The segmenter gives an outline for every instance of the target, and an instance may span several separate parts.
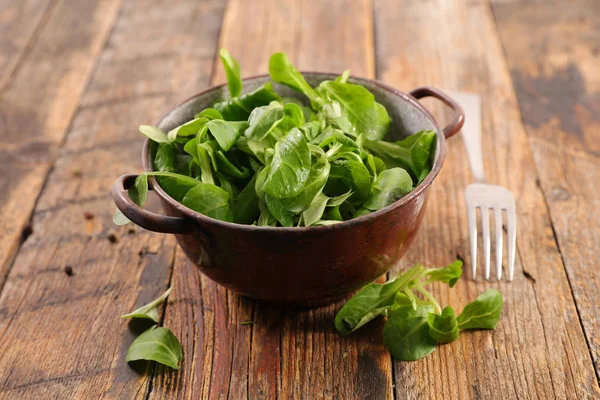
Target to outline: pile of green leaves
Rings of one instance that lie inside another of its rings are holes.
[[[152,126],[142,125],[139,130],[154,142],[154,173],[142,174],[128,193],[140,207],[144,204],[148,188],[147,177],[154,174],[163,189],[173,198],[189,208],[208,216],[225,221],[263,226],[305,226],[333,224],[373,212],[391,204],[408,193],[425,178],[431,169],[436,137],[434,131],[421,131],[395,143],[383,140],[389,129],[391,120],[386,110],[364,86],[348,83],[349,71],[331,81],[324,81],[313,89],[283,53],[276,53],[270,58],[269,71],[273,81],[287,86],[305,95],[306,103],[294,98],[282,98],[269,82],[248,93],[242,93],[243,88],[239,63],[223,48],[219,53],[227,76],[230,98],[198,112],[193,119],[167,132]],[[118,212],[114,221],[121,225],[128,220]]]
[[[179,364],[183,357],[182,348],[177,338],[170,329],[153,325],[134,340],[128,350],[126,357],[127,362],[139,360],[144,360],[155,361],[175,369],[180,369]],[[121,318],[132,318],[148,320],[158,323],[159,321],[158,307],[164,302],[172,290],[169,288],[164,294],[151,302],[139,308],[128,314],[122,315]]]
[[[503,301],[501,293],[493,289],[485,291],[474,301],[467,305],[457,317],[452,307],[448,306],[442,309],[437,301],[425,286],[433,282],[441,282],[453,287],[462,274],[462,262],[457,261],[443,268],[428,269],[419,263],[396,278],[384,284],[370,284],[366,286],[347,302],[335,317],[335,328],[342,334],[350,334],[378,316],[386,316],[387,320],[383,333],[384,344],[396,359],[408,361],[416,360],[426,356],[433,352],[438,344],[451,342],[457,339],[462,330],[473,329],[495,329],[503,308]]]

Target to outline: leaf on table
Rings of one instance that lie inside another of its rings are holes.
[[[155,322],[159,323],[159,317],[157,307],[163,303],[171,292],[172,288],[168,288],[162,295],[155,299],[151,302],[135,310],[130,313],[122,315],[121,318],[130,318],[149,319]]]
[[[448,306],[443,309],[441,314],[439,315],[432,313],[428,314],[429,333],[431,337],[439,343],[447,343],[452,342],[458,339],[460,332],[458,326],[457,319],[451,306]]]
[[[371,283],[367,285],[349,300],[336,315],[335,320],[336,329],[342,334],[347,334],[354,331],[378,316],[384,315],[387,311],[394,303],[397,292],[410,282],[415,276],[423,270],[422,265],[416,265],[397,278],[384,284]]]
[[[129,348],[126,357],[126,362],[138,360],[144,360],[155,361],[177,370],[180,368],[179,365],[183,357],[182,348],[176,336],[167,328],[154,326],[147,330],[135,339]]]
[[[468,304],[457,318],[458,326],[461,330],[470,329],[495,329],[503,309],[503,301],[501,293],[497,290],[493,289],[489,289],[478,296],[476,300]]]
[[[428,314],[434,312],[434,307],[430,305],[417,305],[415,310],[409,303],[388,312],[388,319],[384,327],[384,344],[394,358],[404,361],[410,361],[417,360],[426,356],[433,352],[436,346],[436,342],[429,334]]]
[[[428,281],[439,281],[448,284],[450,288],[454,287],[458,280],[462,275],[462,267],[463,263],[459,260],[455,260],[452,264],[442,268],[429,270],[427,274]]]

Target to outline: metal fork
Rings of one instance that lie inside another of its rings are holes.
[[[455,93],[455,99],[463,106],[466,116],[464,125],[462,129],[462,136],[465,143],[471,167],[476,183],[470,184],[465,191],[470,241],[471,255],[472,278],[476,279],[477,261],[477,211],[478,207],[481,213],[484,260],[484,273],[485,279],[489,279],[490,273],[490,210],[494,217],[494,227],[496,242],[495,246],[497,279],[502,279],[503,219],[503,210],[506,211],[506,221],[508,256],[508,280],[513,281],[516,246],[516,215],[514,195],[504,187],[485,183],[481,141],[481,101],[479,95],[467,93]]]

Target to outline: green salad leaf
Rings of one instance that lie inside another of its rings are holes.
[[[229,91],[232,98],[240,96],[242,92],[242,88],[241,69],[239,64],[229,53],[226,49],[222,48],[219,52],[220,57],[226,73]]]
[[[160,143],[157,150],[156,155],[154,159],[154,168],[159,171],[168,172],[176,172],[177,168],[177,148],[173,144],[169,143]]]
[[[257,219],[260,214],[259,203],[259,199],[256,193],[256,179],[259,173],[255,173],[252,178],[239,194],[231,206],[234,222],[245,224],[250,224]]]
[[[225,221],[233,222],[233,212],[231,208],[231,197],[229,193],[216,185],[203,183],[200,182],[187,192],[181,203],[187,207],[193,210],[213,218]]]
[[[302,212],[302,217],[305,225],[310,226],[314,224],[320,220],[324,212],[328,202],[330,198],[321,192],[319,192],[314,198],[309,207]]]
[[[384,344],[395,358],[407,361],[420,359],[434,351],[437,343],[447,343],[457,340],[461,330],[468,329],[494,329],[502,312],[502,297],[497,290],[489,290],[480,295],[475,301],[466,306],[461,315],[457,318],[452,307],[448,306],[442,309],[437,301],[425,286],[433,282],[440,282],[453,286],[462,273],[462,262],[457,261],[443,268],[426,268],[419,263],[397,277],[384,284],[371,283],[358,292],[340,309],[335,318],[335,328],[344,335],[352,332],[379,316],[387,316],[387,321],[384,327]]]
[[[427,277],[429,282],[438,281],[448,284],[450,288],[454,287],[454,286],[462,274],[462,267],[463,263],[457,259],[451,264],[443,268],[437,269],[432,269],[427,272]]]
[[[280,102],[273,101],[268,105],[255,108],[250,114],[248,120],[249,125],[244,134],[247,139],[260,142],[265,139],[268,134],[273,130],[284,117],[284,107]]]
[[[367,285],[349,300],[337,314],[335,318],[335,325],[337,330],[344,335],[354,331],[378,316],[385,314],[389,308],[393,305],[397,292],[404,287],[422,271],[423,267],[421,265],[417,265],[399,277],[385,284],[380,284],[372,283]]]
[[[139,125],[139,131],[147,137],[152,140],[158,143],[166,143],[171,142],[167,136],[160,128],[148,125]]]
[[[431,337],[429,333],[428,314],[434,311],[432,305],[418,305],[415,310],[411,305],[403,305],[390,312],[388,316],[388,320],[384,327],[383,337],[384,344],[390,352],[394,358],[405,361],[417,360],[426,356],[433,352],[436,347],[436,340]]]
[[[263,190],[270,195],[276,198],[288,198],[297,195],[302,189],[308,179],[310,173],[311,157],[309,148],[301,132],[297,129],[292,129],[288,134],[277,142],[274,149],[274,155],[269,167],[269,172],[264,184]]]
[[[318,92],[323,98],[327,99],[323,109],[328,119],[336,124],[341,129],[352,136],[356,137],[360,134],[364,134],[367,139],[374,140],[382,139],[388,131],[391,120],[385,108],[380,104],[376,102],[374,97],[367,89],[362,86],[348,83],[329,81],[325,81],[320,84]]]
[[[391,120],[386,109],[367,88],[352,82],[348,70],[333,80],[326,80],[313,87],[282,52],[273,54],[268,62],[271,80],[244,93],[240,64],[224,48],[218,52],[227,78],[227,91],[216,91],[224,97],[205,108],[194,110],[193,117],[167,132],[151,125],[140,125],[140,131],[152,141],[151,154],[154,172],[144,175],[129,191],[130,198],[143,206],[148,176],[155,176],[157,182],[173,199],[194,210],[210,217],[234,223],[292,227],[330,225],[371,213],[389,205],[405,196],[431,171],[436,134],[432,131],[418,132],[397,143],[384,141],[391,128]],[[277,92],[282,88],[272,82],[286,86],[298,92],[297,97],[281,97]],[[118,210],[113,221],[119,225],[130,221]]]
[[[224,120],[231,121],[243,121],[247,120],[251,112],[254,108],[264,106],[269,104],[273,101],[279,101],[282,99],[274,91],[271,83],[266,83],[253,91],[231,99],[222,101],[215,104],[214,107],[222,116]]]
[[[369,197],[371,189],[371,177],[365,165],[360,161],[360,157],[351,156],[352,153],[345,153],[335,159],[330,161],[331,167],[328,181],[325,186],[324,191],[328,196],[335,197],[351,191],[354,192],[349,201],[354,198],[358,201],[364,201]]]
[[[452,342],[458,339],[460,331],[458,327],[457,319],[451,306],[447,306],[442,311],[440,315],[433,313],[429,313],[428,317],[429,331],[429,335],[438,343],[447,343]]]
[[[126,357],[126,362],[141,360],[146,360],[155,361],[177,370],[179,369],[179,364],[183,357],[183,353],[182,348],[176,336],[167,328],[153,326],[135,339],[129,348]]]
[[[148,174],[140,174],[136,179],[133,186],[128,189],[128,195],[132,201],[140,207],[144,207],[147,200],[148,184]],[[117,225],[124,225],[130,222],[128,218],[123,215],[120,210],[117,209],[113,218],[113,222]]]
[[[224,151],[230,150],[234,145],[239,137],[241,136],[248,126],[248,122],[244,121],[235,122],[216,119],[205,123],[208,129],[219,145],[220,148]]]
[[[404,169],[398,167],[382,171],[374,182],[369,197],[363,205],[363,207],[371,211],[376,211],[393,203],[411,191],[413,183],[409,175]]]
[[[286,54],[282,53],[276,53],[271,56],[269,63],[269,73],[273,81],[287,86],[293,89],[303,93],[308,97],[313,105],[319,104],[322,101],[314,90],[306,81],[302,75],[293,65],[288,58]]]
[[[158,311],[157,307],[163,303],[171,292],[171,287],[160,296],[151,302],[135,310],[130,313],[122,315],[121,318],[130,318],[149,319],[157,323],[159,322],[159,318]]]
[[[489,289],[478,296],[476,300],[468,304],[457,318],[458,326],[461,330],[468,329],[495,329],[503,308],[503,301],[501,293],[494,289]]]
[[[195,136],[203,127],[210,119],[203,117],[199,117],[183,124],[169,131],[167,135],[170,142],[174,141],[177,137],[184,137]]]
[[[372,140],[367,137],[361,142],[365,149],[369,151],[381,158],[385,164],[387,168],[399,167],[407,169],[416,179],[419,184],[425,178],[432,168],[432,160],[435,149],[435,142],[436,136],[433,131],[420,131],[400,141],[394,143],[381,140]]]

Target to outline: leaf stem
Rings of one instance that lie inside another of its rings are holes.
[[[410,288],[404,288],[403,291],[409,299],[411,301],[412,307],[416,311],[417,299],[416,297]]]
[[[433,304],[437,314],[441,314],[441,307],[437,301],[429,291],[424,288],[419,284],[414,287],[417,291],[425,297]]]

